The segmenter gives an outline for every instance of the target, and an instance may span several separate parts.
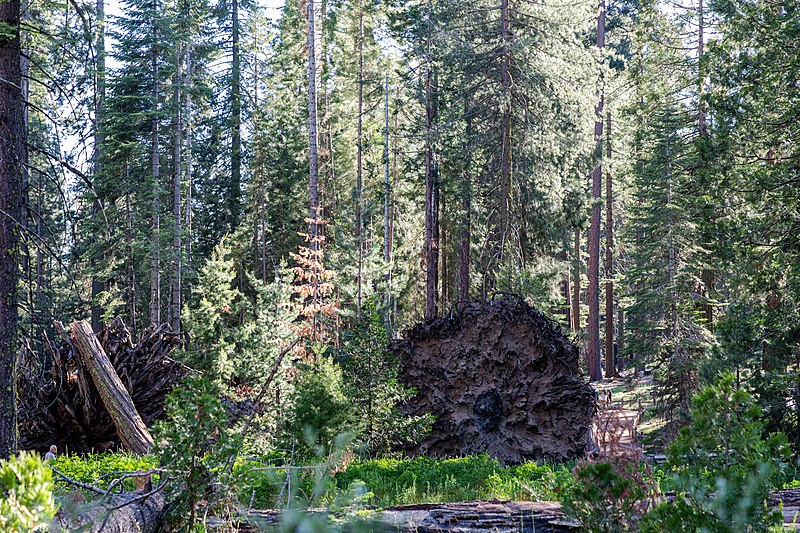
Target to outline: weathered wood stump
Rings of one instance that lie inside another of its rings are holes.
[[[400,378],[404,385],[417,389],[417,395],[401,409],[414,416],[432,412],[436,419],[431,432],[425,441],[407,452],[441,457],[486,453],[504,463],[518,463],[529,460],[549,459],[561,461],[583,455],[587,442],[586,436],[596,409],[594,392],[580,374],[578,350],[560,331],[558,326],[520,299],[509,298],[490,302],[475,302],[462,305],[450,316],[431,320],[416,326],[389,347],[401,358]]]

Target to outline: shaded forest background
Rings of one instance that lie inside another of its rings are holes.
[[[22,5],[21,88],[26,103],[22,214],[18,218],[20,347],[43,364],[20,372],[46,372],[45,334],[53,338],[53,321],[92,317],[93,327],[120,315],[136,336],[151,324],[168,323],[186,336],[184,359],[244,397],[254,390],[296,333],[305,339],[299,357],[314,358],[332,348],[378,344],[419,320],[442,314],[470,299],[517,293],[571,329],[595,381],[630,366],[654,371],[659,407],[677,429],[685,420],[692,392],[721,370],[732,371],[766,409],[771,423],[798,446],[800,249],[798,118],[800,111],[800,8],[795,1],[719,0],[678,5],[660,1],[558,2],[459,0],[286,2],[276,22],[255,2],[197,0],[125,0],[119,17],[104,16],[104,2],[29,0]]]

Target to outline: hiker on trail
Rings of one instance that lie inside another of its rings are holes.
[[[45,455],[45,461],[49,461],[54,459],[56,458],[57,450],[57,446],[55,445],[51,445],[49,450]]]

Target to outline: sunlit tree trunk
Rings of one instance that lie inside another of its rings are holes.
[[[589,266],[587,301],[588,311],[587,331],[588,329],[587,350],[589,377],[592,382],[602,380],[600,332],[599,319],[599,277],[600,243],[602,163],[598,162],[592,175],[592,204],[588,242]],[[595,108],[595,142],[597,147],[596,154],[598,158],[602,158],[603,114],[604,97],[603,90],[603,75],[601,70],[598,86],[598,102]],[[602,50],[604,46],[605,34],[604,36],[605,8],[604,0],[600,0],[597,27],[597,46]]]

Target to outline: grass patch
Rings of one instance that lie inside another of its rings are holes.
[[[504,467],[486,454],[461,458],[438,460],[422,457],[407,460],[381,459],[353,463],[334,477],[336,487],[341,491],[346,491],[355,486],[363,486],[368,495],[367,503],[378,506],[494,499],[525,501],[557,500],[560,493],[572,484],[572,463],[559,465],[530,463]]]

